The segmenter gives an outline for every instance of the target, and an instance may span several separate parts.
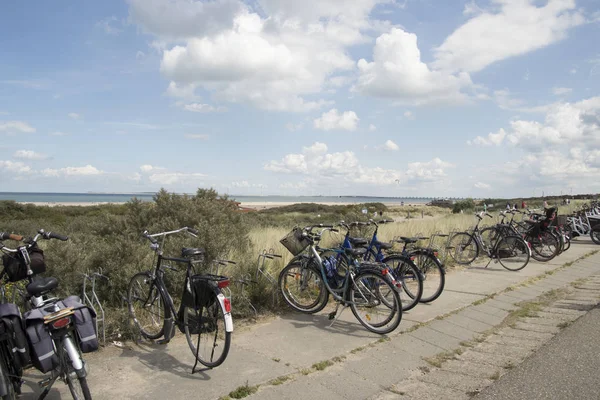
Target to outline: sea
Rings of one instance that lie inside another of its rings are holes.
[[[123,203],[135,198],[144,201],[153,201],[154,193],[142,192],[144,193],[47,193],[25,192],[0,192],[0,201],[5,200],[11,200],[22,203]],[[258,196],[236,195],[229,195],[229,198],[242,203],[260,202],[287,203],[366,203],[370,202],[393,203],[424,204],[432,200],[430,198],[418,197],[381,197],[359,196],[288,196],[270,195]]]

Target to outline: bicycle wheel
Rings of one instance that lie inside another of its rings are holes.
[[[428,303],[437,299],[443,291],[445,284],[445,270],[439,259],[433,254],[427,251],[417,251],[410,254],[414,259],[414,263],[419,269],[423,282],[423,292],[419,302],[424,303]]]
[[[558,239],[548,232],[542,232],[538,235],[531,235],[532,257],[536,260],[542,262],[550,261],[558,254],[559,246]]]
[[[295,262],[288,265],[281,271],[278,281],[278,285],[284,299],[289,306],[299,312],[312,314],[320,311],[326,306],[328,299],[328,293],[324,283],[321,278],[321,274],[314,268],[308,266],[301,262]]]
[[[164,334],[165,315],[167,315],[167,305],[150,275],[147,271],[134,275],[130,281],[128,291],[128,303],[130,315],[143,336],[148,339],[157,339]]]
[[[521,238],[517,236],[506,236],[497,243],[495,249],[495,256],[504,268],[511,271],[517,271],[523,269],[528,264],[530,257],[528,246],[526,242]]]
[[[231,332],[226,332],[225,313],[216,294],[213,293],[213,299],[207,302],[208,307],[202,307],[197,310],[190,307],[184,307],[183,316],[184,330],[188,344],[193,354],[201,364],[207,367],[212,368],[216,367],[223,363],[227,356],[229,351],[231,340]]]
[[[361,272],[353,277],[349,290],[348,296],[351,310],[360,323],[367,329],[372,332],[380,334],[385,334],[391,332],[397,328],[400,323],[402,316],[402,306],[400,297],[398,292],[385,276],[378,272],[372,270]],[[382,298],[382,293],[387,297],[384,301]]]
[[[600,244],[600,224],[598,224],[593,227],[590,232],[590,237],[592,241],[596,244]]]
[[[465,265],[473,262],[478,257],[480,249],[478,244],[472,235],[466,232],[459,232],[452,236],[448,243],[448,247],[450,254],[457,264]]]
[[[3,385],[6,389],[6,394],[1,397],[2,400],[15,400],[17,397],[12,379],[10,377],[10,373],[8,368],[5,364],[6,362],[4,359],[0,361],[1,375],[3,381]]]
[[[564,252],[565,252],[570,249],[571,244],[571,240],[569,236],[566,233],[562,235],[564,240],[565,245],[563,251]]]
[[[402,289],[398,290],[402,305],[402,310],[407,311],[415,307],[419,302],[423,293],[423,280],[418,267],[408,257],[400,255],[392,255],[385,258],[383,261],[389,268],[396,280],[402,284]]]
[[[497,241],[501,235],[501,234],[500,230],[495,227],[485,227],[487,228],[483,228],[480,232],[483,243],[489,248],[491,249]]]
[[[73,367],[71,360],[65,360],[67,369],[66,374],[66,379],[69,389],[74,400],[91,400],[92,398],[87,381],[86,377],[81,377],[77,375],[77,373]],[[68,359],[68,353],[66,349],[62,352]]]

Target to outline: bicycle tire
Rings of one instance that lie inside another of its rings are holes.
[[[437,299],[443,292],[445,285],[445,270],[443,265],[439,259],[433,254],[426,250],[417,250],[410,253],[411,257],[414,257],[414,264],[418,267],[422,277],[423,283],[423,290],[421,298],[418,302],[425,303],[430,303]]]
[[[564,248],[563,252],[565,252],[569,250],[571,245],[571,240],[568,234],[563,234],[565,244],[565,248]]]
[[[421,273],[419,269],[409,257],[397,254],[399,255],[391,255],[385,258],[382,262],[388,266],[396,281],[400,282],[402,286],[398,291],[400,296],[402,307],[402,311],[408,311],[415,307],[419,302],[422,297],[423,291],[423,281]]]
[[[502,232],[494,226],[489,226],[491,227],[486,227],[480,230],[480,233],[482,240],[487,247],[487,248],[491,249],[498,240],[501,235],[502,237]]]
[[[153,340],[157,339],[164,335],[165,327],[165,317],[169,312],[167,304],[148,272],[141,272],[132,277],[129,284],[127,297],[129,312],[130,316],[140,331],[141,335],[148,339]],[[135,308],[138,307],[140,311],[149,308],[146,304],[147,299],[151,299],[150,304],[149,315],[141,318],[141,312],[136,313]],[[153,303],[158,300],[157,306]]]
[[[600,224],[595,226],[591,229],[590,233],[590,237],[593,242],[598,245],[600,245]]]
[[[531,256],[537,261],[542,262],[546,262],[551,260],[557,256],[559,243],[557,238],[548,232],[543,232],[537,237],[530,236],[531,241],[530,241],[532,248],[532,252]],[[544,251],[547,246],[549,251]]]
[[[518,271],[524,268],[529,263],[530,255],[528,245],[520,236],[506,236],[499,240],[495,248],[495,257],[505,269],[512,271]]]
[[[473,236],[466,232],[458,232],[451,237],[448,243],[451,256],[457,264],[463,265],[467,265],[473,262],[479,255],[480,250],[479,245]],[[468,252],[465,254],[468,249]]]
[[[0,367],[2,370],[2,376],[5,382],[8,393],[0,398],[3,400],[13,400],[17,399],[17,397],[12,379],[10,378],[10,374],[5,360],[0,361]]]
[[[347,297],[350,302],[350,307],[354,315],[361,324],[368,330],[374,333],[381,334],[386,334],[391,332],[397,328],[401,321],[402,317],[402,306],[400,297],[398,292],[391,283],[384,275],[374,270],[366,270],[355,275],[349,287]],[[386,286],[388,289],[383,291],[390,297],[383,301],[381,299],[381,286]],[[362,312],[363,308],[366,312],[363,318]],[[381,309],[381,318],[377,318],[380,314]],[[370,321],[375,318],[377,321]],[[374,310],[378,306],[378,310]]]
[[[214,368],[220,365],[224,362],[228,355],[231,343],[231,332],[226,332],[225,311],[215,293],[213,293],[213,298],[207,303],[211,306],[201,308],[197,310],[190,307],[184,307],[183,316],[184,331],[188,345],[193,354],[201,364],[209,368]],[[215,357],[215,349],[221,348],[222,352]]]
[[[329,294],[321,277],[320,273],[317,269],[300,262],[294,262],[289,264],[280,272],[278,280],[278,286],[285,302],[296,311],[304,313],[312,314],[320,311],[327,305]],[[308,297],[306,303],[300,303],[302,297]],[[291,290],[297,290],[297,296],[289,291]],[[307,285],[313,283],[311,290]]]

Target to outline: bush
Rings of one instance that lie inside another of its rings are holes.
[[[464,200],[454,203],[452,211],[454,213],[459,213],[463,211],[470,210],[474,210],[475,206],[475,204],[472,198],[469,198]]]

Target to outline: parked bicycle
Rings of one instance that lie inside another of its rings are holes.
[[[280,241],[295,257],[281,272],[278,279],[279,287],[285,301],[295,310],[306,313],[314,313],[324,309],[330,296],[338,303],[335,311],[328,315],[334,322],[339,316],[338,312],[339,306],[350,307],[354,315],[365,328],[374,333],[385,334],[397,329],[402,317],[402,307],[397,285],[387,267],[379,263],[361,262],[357,259],[363,255],[365,250],[345,249],[322,249],[318,245],[325,230],[335,231],[333,225],[319,225],[302,228],[295,228]],[[348,265],[342,280],[329,280],[334,274],[338,274],[325,266],[320,254],[324,251],[332,251],[349,256]],[[304,249],[308,249],[308,253],[303,254]],[[319,232],[312,231],[319,228]]]
[[[128,302],[130,315],[143,337],[153,340],[163,337],[158,343],[168,343],[174,335],[176,326],[184,333],[189,346],[196,359],[193,369],[194,373],[198,362],[207,367],[213,368],[222,364],[228,355],[233,327],[231,312],[231,301],[222,294],[221,289],[226,288],[230,282],[227,277],[210,274],[193,274],[193,265],[198,258],[202,259],[205,251],[200,248],[182,248],[181,257],[167,257],[162,254],[166,236],[183,232],[197,238],[197,231],[187,226],[176,230],[152,234],[146,231],[141,235],[151,242],[150,248],[157,254],[156,264],[153,270],[138,273],[131,278],[128,291]],[[173,300],[167,289],[164,278],[166,269],[178,271],[175,267],[164,264],[169,261],[186,265],[186,273],[180,308],[176,310]],[[156,238],[162,238],[160,243]]]
[[[484,240],[483,231],[479,231],[479,224],[483,219],[483,215],[494,218],[488,213],[475,214],[478,220],[473,229],[469,233],[468,231],[455,233],[449,241],[450,254],[458,264],[471,264],[483,251],[489,258],[488,267],[492,260],[499,262],[505,268],[512,271],[517,271],[522,269],[528,264],[530,256],[530,249],[528,243],[519,236],[504,232],[505,226],[498,226],[486,228],[486,236],[491,239]]]
[[[53,277],[39,277],[46,269],[43,252],[37,245],[39,239],[68,241],[68,237],[41,229],[35,237],[26,239],[19,235],[0,233],[0,249],[4,254],[3,259],[4,269],[0,277],[11,282],[26,280],[26,300],[30,310],[23,315],[25,332],[19,331],[17,322],[22,321],[16,305],[10,310],[12,304],[3,304],[3,310],[10,312],[2,315],[5,330],[12,332],[13,340],[17,340],[19,336],[26,337],[29,343],[29,355],[25,349],[17,347],[17,356],[11,351],[12,355],[2,350],[2,367],[3,383],[0,388],[3,398],[14,398],[15,393],[20,393],[21,377],[22,368],[32,365],[43,373],[50,373],[51,376],[38,383],[43,389],[39,399],[44,399],[58,378],[66,383],[74,399],[91,400],[91,395],[87,381],[87,366],[81,354],[98,350],[98,341],[94,323],[95,314],[74,295],[62,300],[51,296],[51,292],[58,287],[58,280]],[[5,246],[1,240],[11,240],[20,241],[25,244],[13,249]],[[6,321],[10,316],[14,322],[9,326]]]

